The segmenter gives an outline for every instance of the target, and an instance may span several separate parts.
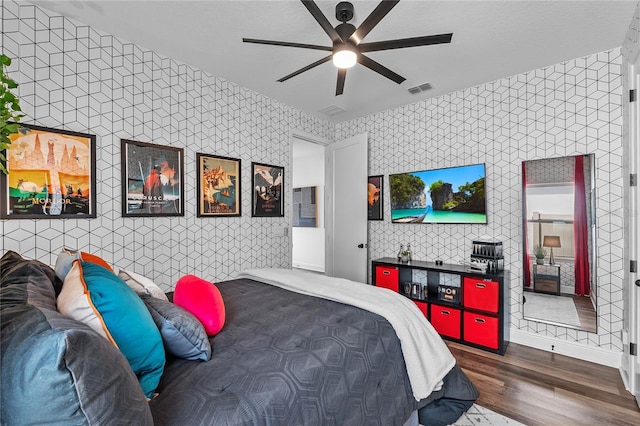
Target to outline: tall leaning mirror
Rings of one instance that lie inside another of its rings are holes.
[[[523,309],[525,319],[593,332],[597,331],[597,299],[595,229],[595,203],[594,154],[527,161],[522,163],[523,199],[524,284]]]

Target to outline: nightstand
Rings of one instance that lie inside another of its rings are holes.
[[[541,265],[533,263],[533,288],[535,292],[537,292],[560,295],[560,265],[556,264],[552,265],[547,264]]]

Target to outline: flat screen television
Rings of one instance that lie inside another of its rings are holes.
[[[487,224],[485,180],[485,164],[478,164],[389,175],[392,223],[445,223],[468,224]]]

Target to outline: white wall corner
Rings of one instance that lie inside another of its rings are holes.
[[[609,350],[598,347],[583,345],[578,343],[556,339],[546,336],[526,332],[512,327],[509,331],[509,342],[523,345],[591,362],[619,369],[622,362],[622,351],[617,351]]]

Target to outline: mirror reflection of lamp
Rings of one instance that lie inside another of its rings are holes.
[[[544,235],[543,245],[544,247],[548,247],[551,249],[550,252],[550,265],[554,265],[555,264],[553,252],[553,248],[560,248],[561,246],[560,237],[558,236],[548,236]]]

